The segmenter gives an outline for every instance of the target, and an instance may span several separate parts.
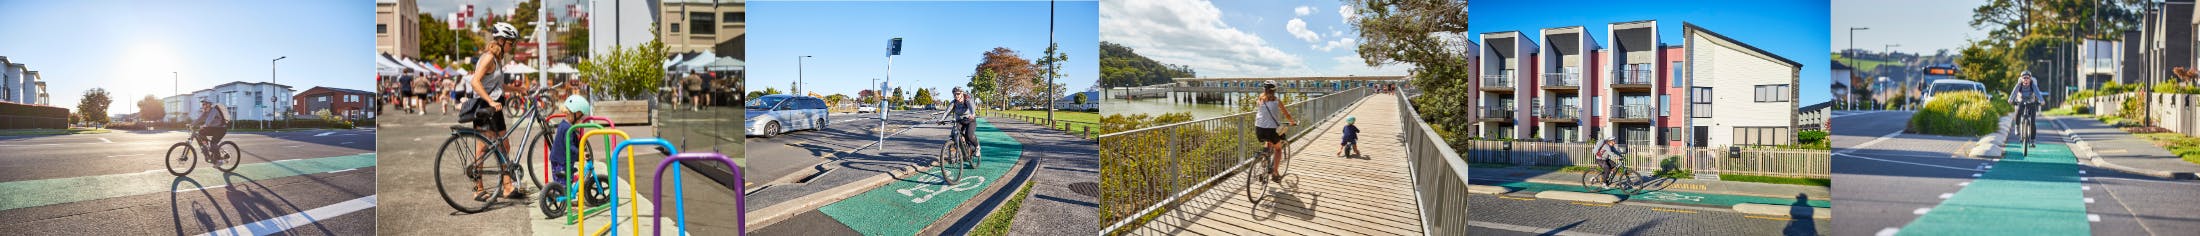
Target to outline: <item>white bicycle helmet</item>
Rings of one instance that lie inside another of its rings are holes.
[[[494,25],[492,35],[499,39],[518,39],[520,34],[517,28],[508,23],[500,22]]]

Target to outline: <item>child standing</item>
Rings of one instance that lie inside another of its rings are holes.
[[[1351,157],[1354,155],[1365,155],[1357,149],[1357,134],[1361,131],[1355,126],[1356,117],[1347,117],[1346,122],[1347,122],[1342,131],[1342,140],[1339,155],[1345,157]]]

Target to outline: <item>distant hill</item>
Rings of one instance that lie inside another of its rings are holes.
[[[1122,45],[1103,41],[1100,46],[1101,79],[1098,86],[1105,87],[1133,87],[1169,83],[1172,78],[1185,78],[1196,77],[1196,72],[1187,66],[1168,64],[1162,63],[1137,54],[1133,49]]]

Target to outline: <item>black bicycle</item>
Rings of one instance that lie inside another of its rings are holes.
[[[198,162],[206,162],[211,164],[216,168],[226,173],[234,171],[242,163],[241,151],[235,142],[227,140],[222,141],[210,147],[201,147],[195,144],[199,129],[195,127],[186,127],[191,131],[185,140],[171,145],[164,158],[168,171],[174,176],[185,176],[194,170]]]
[[[946,185],[955,185],[957,181],[967,174],[967,170],[977,168],[979,156],[975,152],[975,148],[971,146],[963,133],[963,130],[953,125],[949,125],[950,131],[949,137],[940,150],[936,168],[940,169]],[[949,170],[959,165],[963,171]],[[946,123],[953,123],[951,120]]]
[[[516,176],[524,176],[529,182],[521,186],[514,186],[512,191],[535,192],[547,176],[538,176],[532,173],[535,168],[532,161],[538,154],[548,159],[551,133],[547,127],[545,115],[548,111],[549,101],[546,96],[547,88],[535,88],[527,91],[505,107],[506,111],[517,112],[513,129],[507,129],[506,138],[516,134],[518,130],[538,130],[534,135],[521,135],[520,157],[516,160],[507,154],[507,139],[491,140],[480,131],[462,124],[449,127],[451,133],[437,153],[435,176],[438,190],[447,204],[463,213],[477,213],[486,210],[501,198],[502,192],[495,194],[483,194],[491,189],[513,184],[506,181],[517,181]],[[454,191],[454,188],[474,184],[468,191]],[[485,183],[483,177],[494,176]],[[526,149],[536,149],[542,152],[530,152]],[[485,149],[485,147],[506,147]]]
[[[1273,183],[1280,184],[1282,177],[1288,175],[1288,168],[1291,156],[1287,154],[1280,157],[1273,156],[1286,143],[1275,149],[1270,149],[1264,145],[1255,150],[1244,174],[1248,178],[1245,193],[1250,202],[1257,204],[1268,193],[1273,191]],[[1271,158],[1277,158],[1272,163]]]

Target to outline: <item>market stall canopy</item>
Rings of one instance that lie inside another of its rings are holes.
[[[718,57],[716,61],[709,64],[704,67],[706,70],[715,71],[741,71],[745,70],[745,61],[729,57]]]
[[[513,63],[508,63],[502,67],[503,71],[501,72],[508,74],[517,74],[534,73],[539,72],[535,69],[527,66],[523,64]]]
[[[571,74],[580,72],[574,68],[570,64],[560,63],[558,64],[553,64],[550,68],[546,69],[547,72],[552,73]]]

